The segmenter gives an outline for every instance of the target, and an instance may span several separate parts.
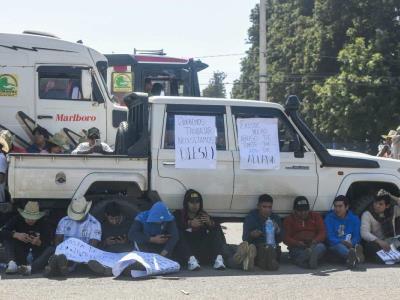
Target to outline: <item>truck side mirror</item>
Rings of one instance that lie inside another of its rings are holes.
[[[92,99],[92,79],[91,70],[89,69],[82,69],[81,72],[81,81],[82,95],[83,99]]]

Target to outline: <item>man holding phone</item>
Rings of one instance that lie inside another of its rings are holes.
[[[101,142],[99,129],[95,127],[93,127],[87,130],[87,142],[83,142],[78,145],[75,150],[72,151],[72,154],[78,155],[97,154],[109,155],[114,153],[114,152],[108,144]]]
[[[22,275],[29,275],[44,268],[48,259],[52,254],[54,250],[54,247],[49,247],[50,243],[50,235],[42,218],[45,214],[44,212],[40,212],[38,202],[29,200],[23,209],[18,209],[19,215],[16,216],[9,220],[0,232],[0,238],[8,243],[6,244],[12,257],[5,272],[10,274],[18,272]],[[31,251],[32,257],[32,261],[28,261],[27,256]]]

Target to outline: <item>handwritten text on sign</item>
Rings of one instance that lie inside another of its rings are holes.
[[[216,169],[216,158],[217,154],[216,149],[216,141],[217,133],[215,116],[202,116],[180,115],[175,115],[175,161],[176,168],[208,169]]]
[[[278,120],[275,118],[242,118],[237,120],[238,133],[240,156],[240,169],[279,169],[280,163],[280,157],[278,133]]]

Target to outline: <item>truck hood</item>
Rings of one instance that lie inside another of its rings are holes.
[[[374,156],[367,154],[359,152],[340,150],[327,149],[330,155],[336,157],[356,158],[360,158],[378,162],[380,166],[380,168],[391,169],[396,169],[400,168],[400,160],[397,160],[393,159]]]

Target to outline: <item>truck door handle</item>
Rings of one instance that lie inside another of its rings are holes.
[[[168,161],[164,161],[163,164],[163,165],[170,166],[174,166],[175,164],[175,162]]]
[[[54,117],[50,115],[38,115],[38,117],[37,115],[38,119],[51,119]]]

